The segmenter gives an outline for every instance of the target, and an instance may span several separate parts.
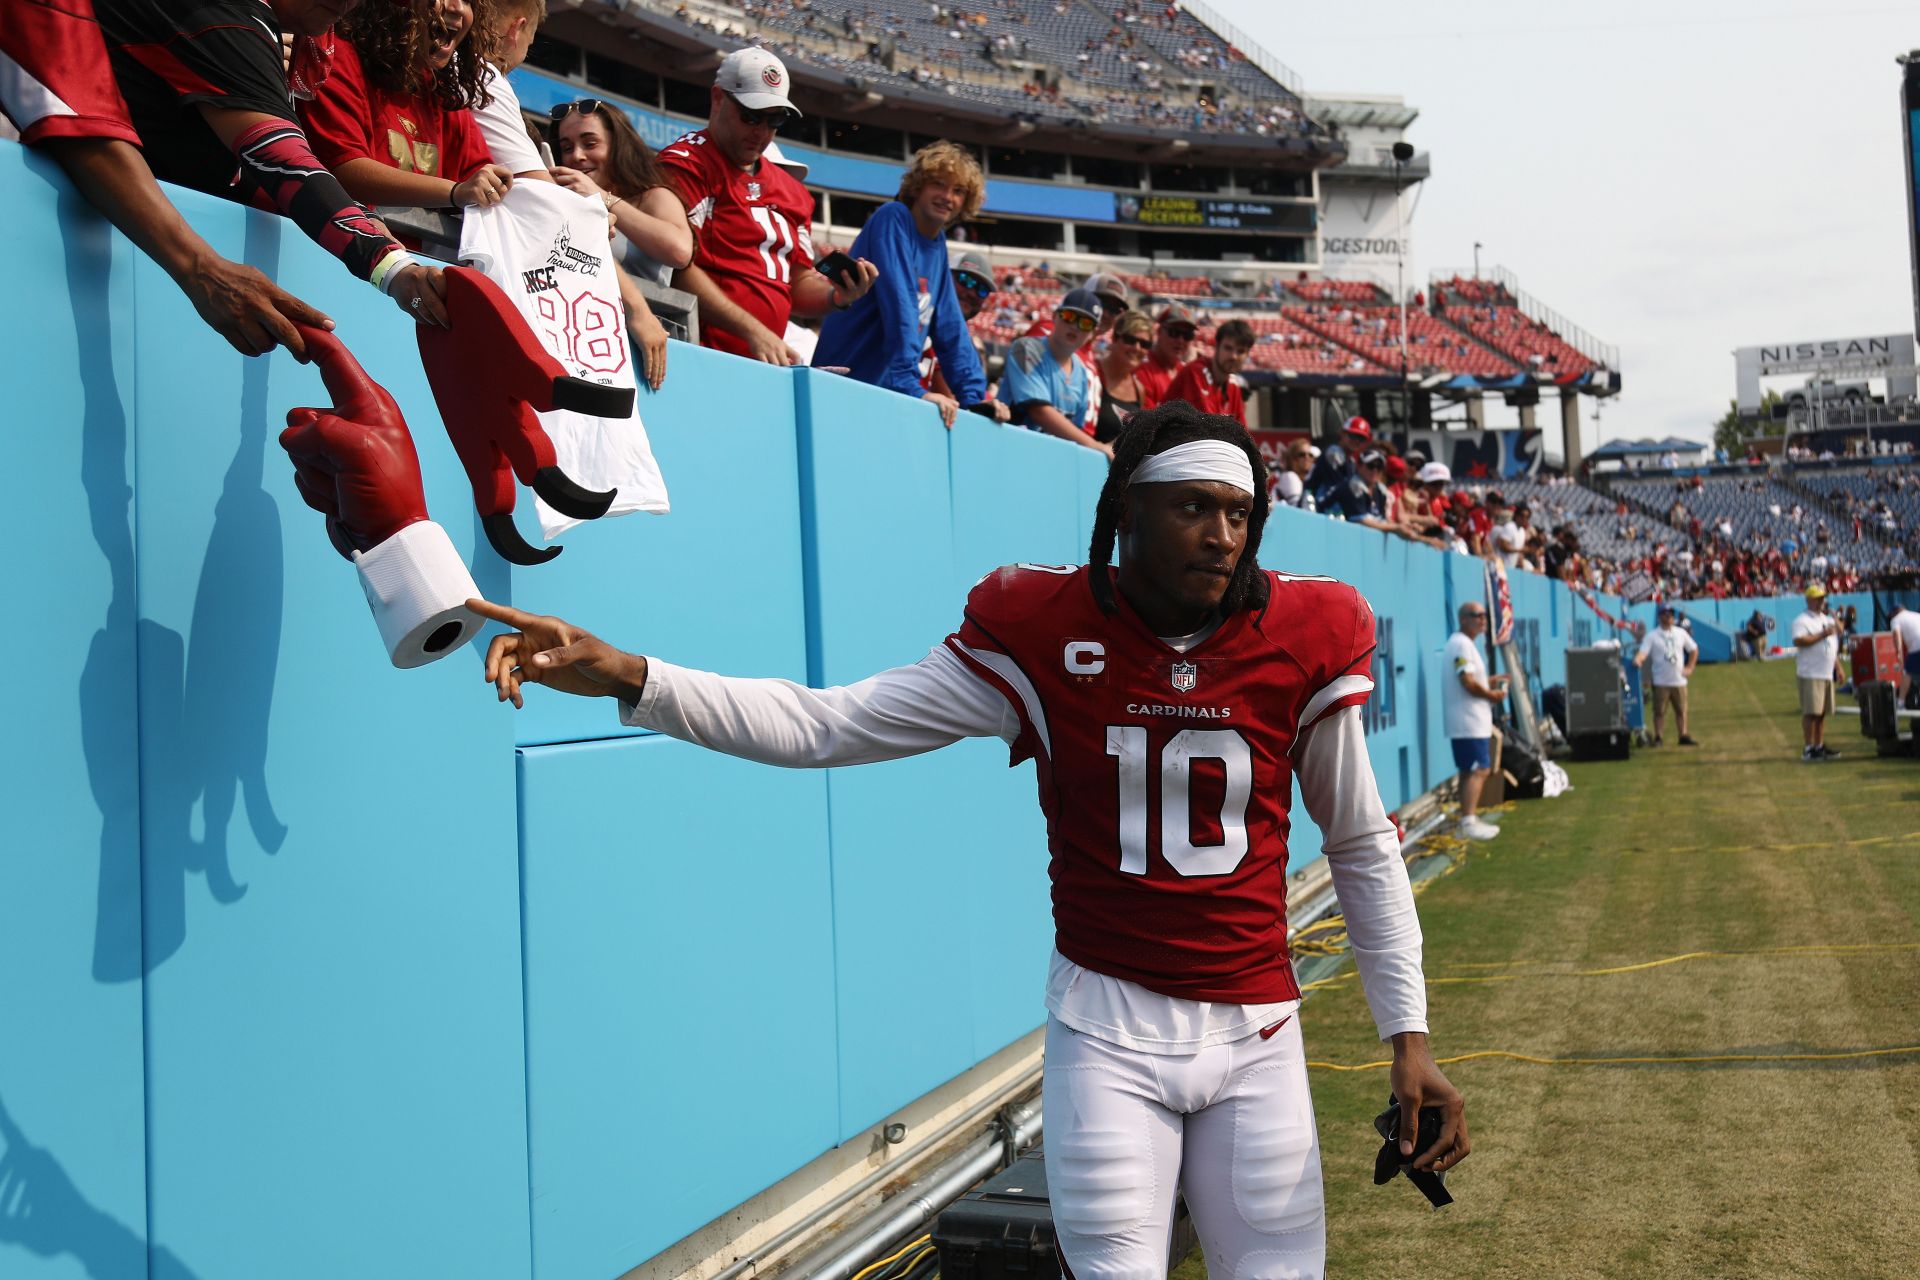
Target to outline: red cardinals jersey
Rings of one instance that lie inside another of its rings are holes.
[[[1338,707],[1362,704],[1373,687],[1374,619],[1357,590],[1331,579],[1268,573],[1271,595],[1264,609],[1237,613],[1184,655],[1155,637],[1118,594],[1115,614],[1104,614],[1091,593],[1088,568],[1023,565],[994,571],[973,588],[961,629],[945,642],[973,671],[1001,691],[1021,719],[1012,762],[1035,757],[1040,801],[1048,820],[1056,946],[1068,960],[1173,997],[1239,1003],[1279,1001],[1299,996],[1286,945],[1285,887],[1293,747],[1303,730]]]
[[[1151,353],[1135,371],[1135,380],[1142,392],[1142,408],[1156,407],[1167,399],[1167,391],[1182,365],[1162,366]]]
[[[1243,397],[1239,386],[1229,378],[1224,385],[1216,382],[1210,361],[1202,356],[1190,362],[1175,375],[1168,387],[1162,402],[1183,400],[1204,413],[1225,415],[1245,424]]]
[[[810,228],[815,204],[803,185],[779,167],[763,161],[757,173],[747,173],[729,162],[703,131],[686,134],[659,152],[658,159],[670,172],[696,235],[695,264],[712,276],[725,296],[778,336],[783,335],[791,312],[791,288],[796,273],[814,265]],[[703,324],[700,339],[705,346],[738,354],[748,353],[746,341],[725,330]]]
[[[335,173],[350,160],[371,159],[403,171],[461,182],[490,161],[490,154],[470,110],[449,109],[425,94],[395,95],[369,83],[361,60],[352,42],[340,37],[335,45],[330,73],[313,100],[298,104],[300,118],[317,158]]]

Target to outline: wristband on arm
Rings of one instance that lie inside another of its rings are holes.
[[[306,235],[342,261],[356,277],[372,281],[377,267],[386,266],[379,283],[387,282],[396,268],[383,261],[402,249],[366,207],[351,199],[337,178],[319,162],[299,126],[284,120],[265,120],[245,130],[234,143],[238,169],[236,183],[252,205],[288,216]]]

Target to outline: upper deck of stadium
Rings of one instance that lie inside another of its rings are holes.
[[[790,66],[801,106],[831,115],[865,115],[883,104],[894,127],[946,133],[961,129],[1063,149],[1137,150],[1142,156],[1252,158],[1299,172],[1336,162],[1346,154],[1336,131],[1309,116],[1294,73],[1202,6],[1125,0],[971,0],[965,3],[871,3],[866,0],[559,0],[543,30],[547,59],[536,49],[533,62],[550,67],[555,42],[577,44],[606,69],[667,67],[696,79],[730,49],[750,40],[778,53]]]

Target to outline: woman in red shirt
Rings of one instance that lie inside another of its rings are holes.
[[[300,104],[302,120],[316,154],[356,199],[368,205],[428,208],[485,207],[498,202],[513,182],[511,170],[494,164],[469,109],[482,101],[485,61],[469,35],[488,0],[395,0],[361,5],[339,25],[330,73],[312,100]]]

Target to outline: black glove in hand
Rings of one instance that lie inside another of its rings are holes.
[[[1442,1110],[1438,1107],[1421,1107],[1419,1130],[1415,1138],[1413,1156],[1403,1158],[1399,1149],[1400,1106],[1391,1094],[1387,1108],[1374,1119],[1374,1127],[1386,1141],[1375,1158],[1374,1185],[1383,1185],[1402,1172],[1436,1209],[1452,1203],[1453,1198],[1444,1186],[1445,1174],[1412,1168],[1412,1161],[1438,1142],[1442,1124]]]

